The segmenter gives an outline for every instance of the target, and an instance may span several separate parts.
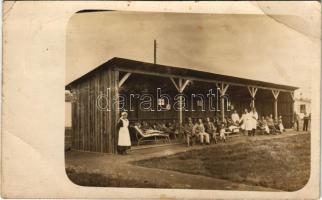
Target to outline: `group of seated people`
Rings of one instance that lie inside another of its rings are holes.
[[[226,142],[226,138],[225,133],[226,133],[225,124],[219,122],[216,117],[211,121],[209,117],[206,118],[205,121],[199,118],[193,122],[192,118],[189,117],[184,125],[184,133],[186,138],[187,146],[193,146],[198,138],[201,144],[210,144],[211,140],[217,143],[217,138],[216,136],[219,130],[220,141],[221,140],[225,142]]]
[[[162,122],[158,123],[154,122],[155,123],[149,123],[146,121],[139,122],[135,123],[135,125],[145,132],[148,131],[148,132],[152,130],[157,131],[158,131],[169,134],[171,138],[176,138],[176,135],[181,134],[179,133],[180,129],[180,124],[175,120],[171,121],[173,122]]]
[[[266,116],[262,116],[260,120],[258,120],[258,128],[266,134],[276,134],[284,132],[285,130],[282,119],[282,115],[281,117],[280,115],[278,119],[274,118],[276,119],[273,119],[272,113],[271,115],[264,117]]]
[[[272,114],[265,117],[263,116],[259,119],[255,108],[249,113],[246,108],[245,111],[240,118],[236,110],[234,110],[230,117],[226,117],[222,120],[215,116],[214,118],[206,117],[204,120],[200,118],[198,119],[187,118],[182,125],[176,120],[171,121],[173,122],[149,123],[147,121],[137,122],[136,125],[144,131],[156,130],[165,133],[169,134],[171,138],[175,138],[179,135],[183,135],[186,140],[187,146],[193,146],[198,139],[201,144],[210,144],[210,142],[218,143],[217,136],[219,134],[219,140],[226,142],[226,135],[231,133],[246,132],[250,135],[255,135],[256,129],[261,130],[262,133],[269,134],[274,134],[281,133],[285,131],[282,120],[282,116],[279,116],[279,118],[274,120]],[[251,129],[247,128],[247,123],[250,119]]]
[[[250,117],[250,121],[252,128],[251,127],[253,134],[252,132],[253,136],[255,132],[258,129],[262,131],[262,133],[271,134],[275,134],[284,132],[285,130],[282,119],[282,115],[281,117],[280,115],[278,119],[274,119],[272,113],[268,116],[263,116],[259,118],[255,108],[253,108],[249,113],[247,109],[246,108],[240,119],[239,116],[236,110],[234,110],[232,116],[231,114],[231,119],[227,119],[228,123],[228,127],[239,128],[244,131],[248,129],[245,127],[248,120]]]

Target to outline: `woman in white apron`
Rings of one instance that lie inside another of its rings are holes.
[[[129,121],[127,118],[127,112],[122,112],[121,114],[121,118],[119,119],[118,126],[119,129],[118,134],[118,152],[123,155],[126,154],[127,154],[127,150],[130,149],[131,145],[131,143],[129,131],[128,127],[129,125]]]
[[[252,127],[251,136],[255,136],[255,134],[257,126],[258,114],[255,107],[254,106],[251,112],[250,111],[251,119]]]

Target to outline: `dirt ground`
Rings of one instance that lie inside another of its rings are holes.
[[[90,153],[71,151],[66,152],[66,169],[68,177],[76,184],[84,186],[121,187],[169,188],[173,188],[230,190],[252,190],[259,191],[292,190],[292,188],[277,187],[273,184],[258,184],[253,177],[264,177],[267,172],[263,173],[259,165],[256,174],[246,176],[235,168],[227,169],[226,176],[210,169],[220,167],[219,161],[225,161],[220,165],[227,166],[227,163],[232,163],[237,166],[241,159],[234,151],[235,150],[239,152],[246,149],[250,151],[251,148],[246,146],[250,144],[256,145],[257,150],[261,148],[263,150],[249,152],[253,154],[257,152],[261,155],[265,152],[270,152],[273,148],[274,152],[270,157],[282,160],[278,152],[285,155],[293,152],[290,150],[286,150],[287,146],[278,146],[284,140],[290,142],[283,142],[291,144],[293,138],[303,137],[307,137],[308,133],[290,131],[281,135],[259,136],[249,138],[245,136],[231,138],[227,143],[214,144],[209,146],[195,146],[192,148],[188,148],[183,145],[176,145],[144,149],[132,151],[128,156],[102,154],[98,153]],[[189,163],[183,162],[181,169],[174,168],[177,164],[164,167],[165,163],[176,160],[186,153],[185,159],[189,157],[193,160],[186,159]],[[198,172],[191,170],[182,170],[182,168],[188,169],[186,166],[194,162],[198,164],[191,169],[198,169],[199,164],[194,159],[203,159],[204,166],[208,169]],[[211,156],[210,159],[205,157],[195,158],[191,157],[191,155],[199,156],[200,152],[206,151],[208,155],[216,155],[217,152],[221,152],[221,157],[215,156]],[[272,164],[267,171],[278,172],[281,165],[276,165],[276,169],[273,169],[274,165]],[[159,162],[150,162],[149,159],[157,159]],[[302,181],[301,175],[296,175]],[[247,168],[245,164],[242,168]],[[245,177],[242,179],[235,177]],[[271,143],[272,147],[268,148]],[[253,166],[249,165],[250,169]],[[262,157],[257,156],[258,159]],[[296,165],[301,163],[294,163]],[[300,168],[305,166],[298,166]]]

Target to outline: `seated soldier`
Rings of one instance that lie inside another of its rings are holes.
[[[175,132],[176,130],[176,120],[172,120],[174,121],[168,123],[169,127],[172,132]]]
[[[219,133],[220,127],[221,125],[219,119],[215,116],[213,119],[213,124],[214,124],[216,128],[216,132]]]
[[[264,116],[262,116],[261,120],[257,121],[260,123],[258,123],[260,130],[262,130],[264,133],[269,134],[270,133],[269,128],[267,124],[267,122]]]
[[[162,131],[163,127],[164,125],[165,127],[164,123],[155,123],[156,125],[156,130]]]
[[[160,128],[159,127],[160,131],[161,131],[165,133],[170,134],[168,135],[173,137],[173,133],[171,129],[171,123],[161,123]]]
[[[231,119],[236,126],[237,126],[238,123],[239,125],[240,120],[239,116],[236,110],[234,110],[232,116],[231,114]]]
[[[154,123],[152,126],[152,127],[154,130],[158,130],[158,127],[157,123]]]
[[[150,134],[157,133],[161,133],[163,132],[159,129],[157,129],[157,125],[156,123],[151,126],[148,125],[147,122],[143,121],[142,124],[139,122],[134,123],[134,126],[136,126],[143,131],[143,134]]]
[[[175,139],[176,137],[175,133],[176,129],[175,128],[175,124],[174,124],[170,122],[169,121],[166,125],[167,129],[168,128],[167,132],[170,134],[171,138]]]
[[[156,123],[156,122],[152,125],[152,129],[155,130],[157,130],[161,132],[163,132],[162,124],[163,125],[165,124],[160,123]]]
[[[205,132],[205,128],[203,123],[202,120],[203,119],[198,119],[197,123],[194,125],[193,130],[195,134],[199,135],[201,144],[203,145],[204,143],[204,139],[206,140],[206,144],[209,144],[210,142],[209,134]]]
[[[220,131],[220,140],[224,142],[226,142],[226,138],[225,131],[226,133],[225,129],[225,125],[226,124],[222,123],[220,129],[219,133]]]
[[[227,127],[228,127],[233,124],[233,122],[229,117],[225,117],[225,121],[227,125]]]
[[[282,116],[279,116],[278,125],[280,131],[283,132],[285,131],[284,124],[283,126]]]
[[[189,117],[184,126],[184,133],[186,137],[187,144],[188,148],[189,146],[193,146],[195,144],[196,138],[195,132],[193,130],[194,125],[193,124],[192,119]]]
[[[138,127],[141,128],[142,124],[138,121],[133,124],[133,125]]]
[[[173,124],[172,128],[175,135],[176,136],[182,135],[183,133],[183,126],[178,122],[180,121],[174,120],[173,121],[172,126]]]
[[[271,115],[266,117],[267,126],[269,127],[270,133],[275,134],[276,133],[276,129],[274,123],[274,121],[272,115],[273,114],[269,114]]]
[[[146,130],[151,129],[150,125],[145,121],[143,121],[140,128],[145,131]]]
[[[206,123],[204,124],[206,133],[207,133],[212,136],[212,140],[213,138],[216,144],[217,143],[216,134],[216,128],[213,122],[211,122],[209,117],[206,118]]]
[[[279,125],[278,118],[275,118],[274,121],[274,126],[276,130],[276,133],[281,133],[282,132],[279,127]]]
[[[228,128],[228,122],[226,118],[228,117],[224,118],[223,119],[221,123],[221,126],[223,123],[225,127]]]
[[[227,126],[229,131],[234,133],[238,133],[239,131],[239,126],[236,125],[232,120],[227,117],[226,122],[227,120]]]
[[[166,125],[165,123],[161,123],[159,127],[159,129],[162,129],[160,130],[166,133],[169,133],[170,131],[170,130]]]

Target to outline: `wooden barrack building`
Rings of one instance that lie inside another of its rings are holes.
[[[72,149],[83,151],[111,153],[116,153],[117,143],[117,123],[120,114],[119,103],[109,103],[109,111],[100,110],[97,106],[98,98],[103,96],[107,103],[119,98],[119,94],[124,94],[137,93],[141,94],[150,93],[155,96],[153,92],[157,88],[161,88],[163,93],[172,94],[174,95],[179,93],[188,95],[193,93],[204,94],[211,88],[218,88],[221,97],[228,94],[234,108],[240,115],[244,108],[248,108],[254,104],[260,116],[265,116],[272,114],[276,117],[280,115],[283,117],[284,125],[287,128],[292,127],[293,114],[294,110],[294,92],[297,87],[235,77],[192,69],[174,67],[120,58],[115,57],[86,74],[75,80],[66,86],[66,90],[70,90],[73,94],[72,109]],[[196,110],[186,110],[182,109],[176,110],[172,109],[162,112],[153,111],[148,112],[137,109],[132,110],[127,107],[130,122],[144,120],[154,122],[172,120],[177,120],[181,124],[186,117],[201,118],[217,116],[221,118],[225,117],[226,113],[224,108],[225,104],[224,97],[219,100],[220,111],[212,111],[196,106]],[[139,102],[136,99],[133,106],[137,108]],[[191,102],[191,104],[195,104],[199,102]],[[109,93],[106,91],[109,87]]]

